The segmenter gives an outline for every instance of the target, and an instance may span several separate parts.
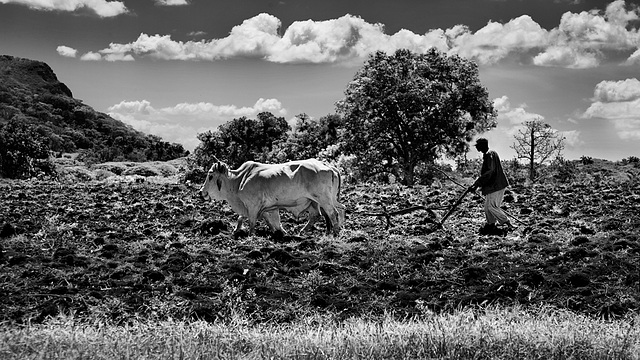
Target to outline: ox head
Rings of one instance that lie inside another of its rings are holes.
[[[215,199],[218,200],[223,200],[221,193],[222,187],[228,177],[229,167],[223,162],[214,157],[216,161],[212,166],[208,172],[205,181],[200,190],[200,197],[205,200]]]

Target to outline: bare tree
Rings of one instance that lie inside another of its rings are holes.
[[[549,125],[543,122],[541,118],[535,120],[524,122],[524,129],[519,130],[518,134],[514,136],[516,142],[511,146],[517,153],[516,159],[526,159],[529,163],[529,176],[532,182],[536,177],[536,166],[543,164],[553,158],[553,155],[560,156],[564,146],[564,142],[565,138],[561,135]]]

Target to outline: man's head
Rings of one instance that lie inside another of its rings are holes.
[[[488,144],[488,140],[485,138],[479,138],[476,140],[475,147],[478,151],[485,153],[487,152],[489,148]]]

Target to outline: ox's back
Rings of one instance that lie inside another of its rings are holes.
[[[251,202],[260,201],[266,211],[276,206],[286,207],[298,204],[301,199],[309,199],[313,200],[317,197],[332,191],[335,175],[331,168],[319,161],[314,159],[293,161],[282,164],[263,164],[252,162],[241,167],[235,175],[239,178],[238,195],[242,198]]]

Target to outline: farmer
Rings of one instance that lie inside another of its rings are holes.
[[[477,138],[474,148],[483,153],[483,161],[480,175],[474,183],[469,187],[469,191],[474,192],[479,186],[482,193],[485,197],[484,209],[487,223],[483,228],[485,232],[491,233],[492,230],[497,230],[497,223],[504,225],[507,230],[511,231],[516,228],[510,222],[504,211],[500,208],[505,190],[509,184],[502,167],[498,154],[494,151],[489,149],[488,140],[484,138]]]

